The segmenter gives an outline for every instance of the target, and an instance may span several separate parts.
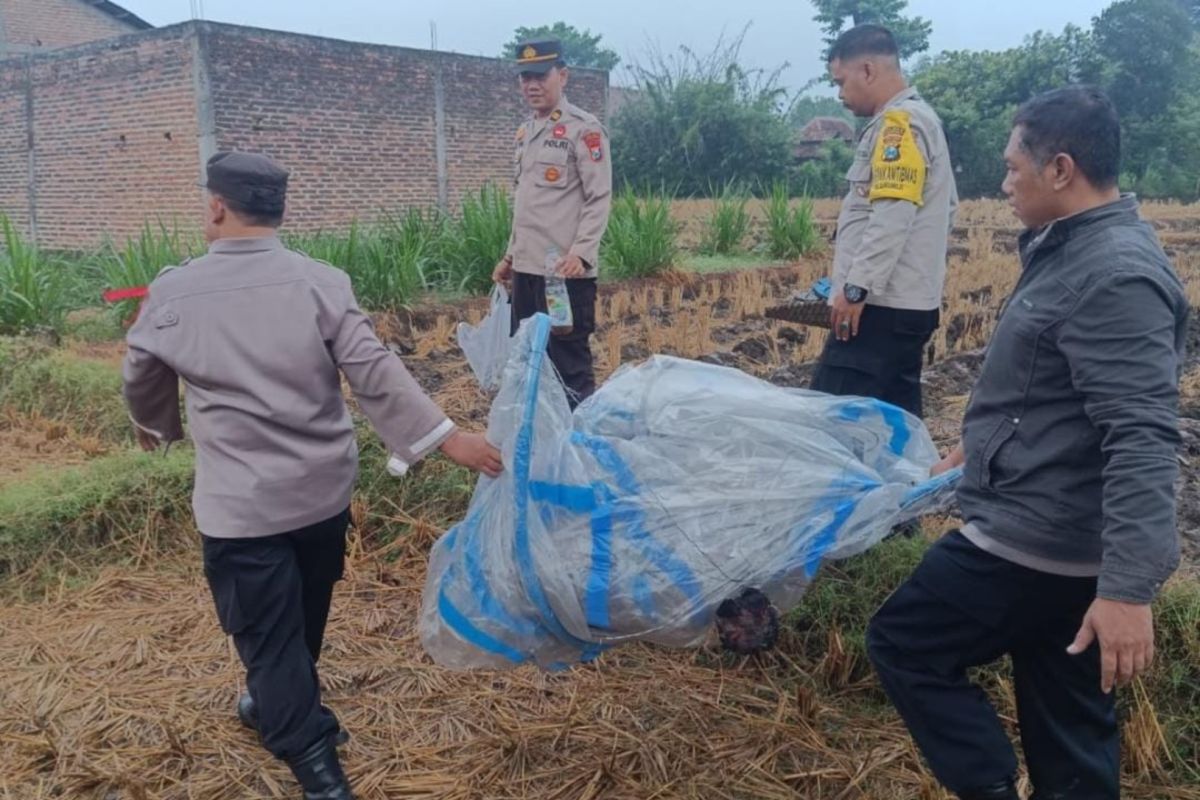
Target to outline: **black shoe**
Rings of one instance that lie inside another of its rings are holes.
[[[354,796],[340,764],[332,739],[327,737],[319,740],[305,751],[287,762],[304,792],[304,800],[354,800]]]
[[[1021,800],[1016,788],[1015,781],[1010,778],[1003,781],[990,785],[959,793],[960,800]]]
[[[243,726],[258,733],[258,716],[255,702],[249,693],[245,692],[239,698],[236,711],[239,720]],[[332,736],[335,746],[340,747],[348,743],[350,737],[348,732],[339,725],[338,729]]]

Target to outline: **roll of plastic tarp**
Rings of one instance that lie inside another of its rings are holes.
[[[620,369],[572,414],[562,386],[546,354],[550,320],[539,314],[523,323],[510,348],[489,419],[489,438],[501,448],[507,470],[497,479],[480,478],[465,519],[439,539],[432,551],[420,623],[421,642],[437,663],[452,668],[509,668],[530,662],[552,669],[592,659],[606,649],[634,639],[681,647],[697,646],[709,635],[718,605],[749,586],[760,590],[784,611],[797,603],[823,561],[858,554],[880,541],[895,525],[942,508],[951,500],[959,471],[927,479],[938,452],[920,420],[878,400],[840,397],[777,387],[736,370],[661,355]]]

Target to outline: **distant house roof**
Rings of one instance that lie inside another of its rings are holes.
[[[819,157],[822,145],[829,141],[837,139],[847,143],[853,143],[855,139],[855,130],[846,120],[836,117],[817,117],[810,121],[800,130],[795,139],[795,157],[800,160],[806,160]]]
[[[115,3],[108,0],[79,0],[85,4],[90,5],[118,20],[138,30],[145,30],[153,28],[153,25]]]

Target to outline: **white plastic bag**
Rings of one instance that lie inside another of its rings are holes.
[[[507,362],[510,348],[511,312],[508,293],[502,285],[497,284],[492,293],[489,314],[476,326],[461,322],[457,327],[457,341],[481,387],[489,391],[499,388],[501,375]]]
[[[506,470],[499,479],[480,478],[466,518],[437,541],[431,556],[420,623],[422,643],[438,664],[454,668],[509,668],[528,661],[553,669],[593,658],[606,648],[637,639],[675,646],[698,646],[710,630],[720,602],[753,587],[784,611],[795,605],[825,558],[845,558],[877,543],[896,524],[943,506],[951,497],[960,472],[927,480],[938,453],[921,421],[888,403],[777,387],[736,370],[661,355],[620,370],[572,414],[545,351],[551,322],[541,313],[521,324],[489,420],[489,440],[501,443]]]

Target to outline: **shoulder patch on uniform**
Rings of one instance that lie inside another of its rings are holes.
[[[872,177],[869,200],[893,199],[909,201],[919,206],[923,205],[923,195],[926,177],[926,165],[923,157],[917,147],[913,132],[910,113],[902,110],[885,111],[880,132],[876,141],[871,163]]]
[[[597,162],[603,160],[603,135],[598,131],[588,131],[583,135],[583,140],[588,150],[589,155],[592,161]]]
[[[518,126],[515,136],[515,141],[519,143],[525,138],[526,133],[526,129],[524,125]]]

